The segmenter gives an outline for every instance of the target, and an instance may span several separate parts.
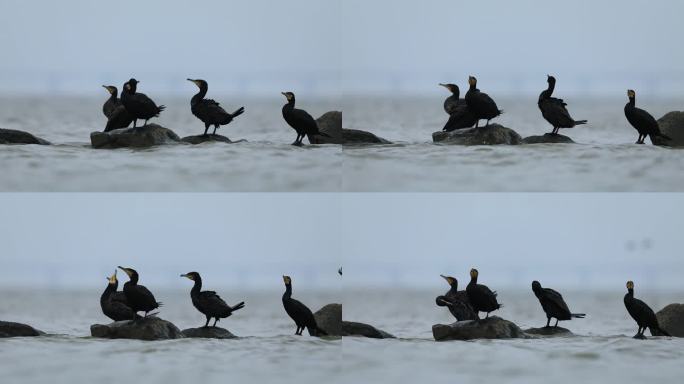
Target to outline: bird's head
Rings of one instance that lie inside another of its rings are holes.
[[[189,272],[185,274],[181,274],[180,277],[185,277],[189,279],[194,281],[199,279],[200,277],[199,273],[197,272]]]
[[[473,278],[473,279],[478,277],[478,270],[474,268],[473,267],[470,271],[470,277]]]
[[[451,92],[454,93],[458,91],[459,89],[457,85],[450,83],[445,83],[447,84],[440,83],[439,85],[445,88]]]
[[[103,87],[112,95],[117,93],[117,88],[114,86],[108,85],[104,85],[101,87]]]
[[[548,75],[547,76],[547,82],[550,84],[555,84],[556,82],[556,80],[554,76]]]
[[[206,88],[208,87],[208,83],[204,80],[198,79],[190,79],[188,78],[187,80],[194,83],[195,85],[201,89],[202,87]]]
[[[468,83],[471,86],[476,86],[477,84],[477,79],[473,76],[469,76]]]
[[[286,286],[292,285],[291,284],[291,278],[288,276],[283,276],[283,280]]]
[[[109,277],[107,277],[107,279],[110,285],[113,285],[118,283],[117,276],[117,272],[115,268],[114,274]]]
[[[542,289],[541,284],[537,281],[536,280],[532,282],[532,290],[535,292],[537,292],[541,290]]]
[[[124,84],[124,88],[128,91],[133,92],[135,92],[137,88],[137,84],[140,82],[133,78],[132,77],[129,81]]]
[[[125,272],[128,276],[131,279],[135,278],[137,279],[138,277],[138,272],[131,268],[127,268],[120,266],[118,266],[118,268]]]
[[[636,95],[636,94],[634,90],[629,89],[628,91],[627,89],[627,94],[629,99],[634,99]]]
[[[457,279],[453,277],[449,276],[441,275],[440,276],[445,279],[450,286],[452,286],[455,284],[457,284]]]
[[[291,101],[295,99],[295,97],[294,93],[290,92],[282,92],[280,93],[286,97],[288,101]]]
[[[632,290],[634,289],[634,285],[633,281],[627,281],[626,286],[626,287],[628,290]]]

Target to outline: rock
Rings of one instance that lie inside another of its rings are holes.
[[[91,335],[94,337],[117,339],[161,340],[183,338],[184,334],[173,324],[165,320],[155,317],[148,317],[143,319],[132,321],[120,321],[111,323],[106,325],[96,324],[91,326]]]
[[[310,144],[338,144],[349,145],[372,144],[391,144],[391,142],[366,131],[351,129],[346,129],[342,128],[342,112],[336,111],[332,111],[324,114],[316,120],[320,131],[328,135],[330,137],[318,135],[313,138],[309,138]]]
[[[314,313],[315,320],[319,328],[323,330],[330,336],[342,336],[342,305],[340,304],[334,303],[326,305]]]
[[[118,129],[107,132],[92,132],[90,136],[92,147],[100,149],[110,149],[127,147],[136,148],[142,148],[167,144],[176,144],[180,142],[180,138],[174,132],[169,129],[156,124],[149,124],[144,126]]]
[[[200,327],[198,328],[191,328],[183,330],[182,332],[185,337],[192,338],[202,338],[225,339],[232,339],[237,337],[227,330],[223,328],[217,327]]]
[[[561,337],[574,336],[574,334],[569,330],[565,328],[561,327],[554,327],[550,326],[552,327],[531,328],[524,331],[527,335],[550,337]]]
[[[207,135],[202,135],[188,136],[181,139],[181,141],[186,143],[193,144],[201,144],[207,142],[235,143],[246,142],[246,140],[231,141],[228,137],[216,134],[209,134]]]
[[[652,137],[651,140],[654,145],[668,146],[673,147],[684,147],[684,112],[673,111],[675,112],[669,112],[658,120],[659,126],[662,133],[670,137],[673,140],[667,140],[660,137]]]
[[[31,144],[46,145],[50,145],[51,143],[43,139],[37,137],[27,132],[16,130],[8,129],[4,129],[0,128],[0,144]]]
[[[378,329],[370,325],[362,323],[347,321],[342,321],[342,336],[360,336],[364,337],[381,339],[390,338],[394,338],[396,337],[384,331]]]
[[[658,321],[660,327],[672,336],[680,337],[684,337],[684,304],[670,304],[665,307],[656,314]]]
[[[496,316],[492,316],[486,319],[460,321],[449,325],[437,324],[432,326],[433,335],[436,341],[453,340],[493,339],[529,338],[518,326],[511,322]]]
[[[538,136],[531,136],[527,137],[522,140],[522,144],[533,144],[550,143],[554,144],[561,143],[576,143],[572,139],[566,136],[558,134],[546,133],[544,135]]]
[[[0,321],[0,338],[13,337],[25,337],[40,336],[45,334],[43,332],[25,324],[13,322]]]
[[[438,131],[433,133],[433,141],[446,144],[465,145],[514,145],[521,144],[522,140],[521,136],[516,132],[499,124],[490,124],[490,126],[474,128],[460,129],[449,132]]]

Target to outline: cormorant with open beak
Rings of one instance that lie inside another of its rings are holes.
[[[113,276],[107,277],[108,282],[107,286],[101,296],[100,301],[102,312],[108,317],[115,321],[132,320],[136,318],[136,314],[130,306],[123,291],[117,292],[118,282],[115,269]]]
[[[456,278],[449,276],[440,275],[450,285],[450,290],[443,295],[436,298],[436,304],[439,306],[446,306],[454,317],[459,321],[468,320],[474,320],[478,319],[478,314],[474,310],[469,301],[468,296],[466,291],[458,291],[458,282]]]

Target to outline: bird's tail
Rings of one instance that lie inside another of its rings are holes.
[[[245,303],[243,302],[241,302],[237,304],[231,308],[233,312],[234,311],[241,309],[245,306]]]
[[[234,118],[244,113],[245,109],[244,107],[241,107],[235,111],[231,114],[233,118]]]
[[[165,110],[166,106],[164,105],[160,105],[156,108],[158,109],[158,113],[160,113]]]
[[[575,125],[580,125],[587,124],[588,121],[586,120],[577,120],[579,121],[574,121]]]
[[[650,331],[653,336],[666,336],[670,337],[671,335],[667,332],[665,331],[657,325],[656,326],[650,327],[649,328]]]
[[[162,302],[158,302],[156,303],[158,307],[162,307],[163,305],[163,303]]]
[[[570,314],[571,318],[583,318],[587,315],[583,313],[577,313],[575,314]]]

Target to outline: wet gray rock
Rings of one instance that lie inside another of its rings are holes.
[[[40,336],[45,334],[43,332],[25,324],[13,322],[0,321],[0,338],[15,337],[27,337]]]
[[[536,144],[549,143],[553,144],[564,143],[575,143],[571,138],[560,134],[545,133],[544,135],[538,136],[531,136],[527,137],[522,140],[522,144]]]
[[[326,305],[314,313],[315,320],[319,328],[323,330],[330,336],[342,336],[342,305],[340,304],[334,303]]]
[[[550,337],[561,337],[574,336],[574,334],[569,330],[565,328],[561,327],[555,327],[552,326],[548,327],[534,328],[526,329],[524,332],[529,335],[535,336]]]
[[[16,130],[8,129],[4,129],[0,128],[0,144],[29,144],[46,145],[50,145],[51,143],[45,140],[35,136],[27,132]]]
[[[684,304],[675,304],[677,303],[668,305],[656,313],[659,325],[661,328],[672,336],[680,337],[684,337]]]
[[[155,317],[147,317],[147,318],[131,321],[120,321],[111,323],[106,325],[96,324],[91,326],[91,335],[94,337],[114,339],[162,340],[167,339],[176,339],[185,337],[183,333],[171,322]]]
[[[231,144],[233,143],[246,142],[246,140],[242,140],[232,141],[228,137],[216,134],[209,134],[207,135],[200,135],[188,136],[181,139],[182,142],[192,144],[194,145],[209,142],[218,142]]]
[[[491,316],[487,319],[462,321],[451,324],[437,324],[432,326],[433,336],[436,341],[455,340],[493,339],[530,338],[518,326],[511,322],[496,316]]]
[[[342,128],[342,112],[338,111],[332,111],[324,114],[316,120],[320,131],[330,136],[330,137],[319,135],[309,140],[312,144],[332,144],[353,145],[376,144],[391,144],[391,142],[366,131],[351,129],[346,129]]]
[[[238,338],[226,329],[218,327],[200,327],[198,328],[192,328],[186,329],[182,331],[183,335],[188,338],[202,338],[225,339],[229,339]]]
[[[342,321],[342,336],[357,336],[380,339],[390,338],[394,338],[396,337],[384,331],[378,329],[370,325],[362,323],[356,322],[346,321]]]
[[[512,129],[503,126],[499,124],[490,124],[490,126],[474,128],[460,129],[449,132],[438,131],[433,133],[433,142],[437,143],[459,145],[517,145],[522,143],[522,139],[520,135]]]
[[[118,129],[105,132],[92,132],[90,136],[92,147],[100,149],[128,148],[143,148],[161,145],[172,144],[178,144],[181,139],[171,130],[156,124],[149,124],[144,126]]]
[[[652,137],[651,140],[654,145],[677,147],[684,147],[684,112],[674,111],[668,113],[659,119],[658,122],[662,133],[670,137],[673,140],[667,140],[660,137]]]

